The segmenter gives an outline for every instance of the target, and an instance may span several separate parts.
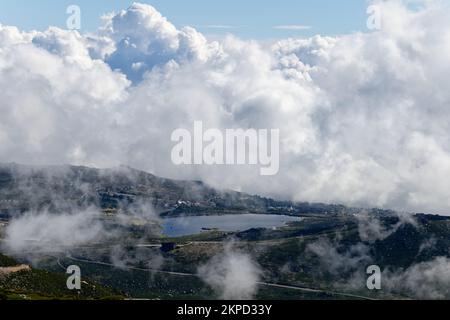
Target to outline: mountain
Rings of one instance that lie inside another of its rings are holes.
[[[0,254],[0,300],[51,300],[49,299],[70,300],[83,299],[83,300],[106,299],[123,299],[124,297],[117,291],[93,282],[89,280],[84,282],[82,289],[78,291],[69,291],[66,286],[67,276],[63,274],[44,270],[34,269],[27,265],[21,265],[13,259]]]
[[[67,246],[57,227],[53,227],[49,230],[57,235],[50,241],[39,241],[25,234],[25,250],[11,251],[6,246],[2,254],[11,255],[18,261],[0,255],[0,266],[20,270],[0,279],[0,298],[19,298],[24,296],[36,299],[55,297],[69,299],[74,297],[64,289],[65,271],[60,267],[75,264],[81,267],[88,283],[99,283],[99,291],[85,291],[84,299],[102,298],[120,292],[122,296],[149,299],[201,299],[220,298],[222,294],[209,284],[208,271],[205,276],[199,273],[206,264],[218,269],[219,274],[227,267],[232,271],[247,270],[241,266],[235,268],[233,262],[245,263],[244,253],[253,260],[257,270],[247,265],[248,277],[259,279],[255,285],[255,299],[312,299],[369,298],[393,299],[402,298],[450,298],[450,281],[447,270],[450,266],[450,218],[423,214],[402,215],[392,211],[375,209],[365,210],[337,205],[298,203],[275,200],[227,190],[217,190],[199,181],[180,181],[161,178],[148,173],[125,167],[113,169],[99,169],[71,166],[57,166],[35,167],[4,163],[0,168],[0,242],[7,243],[6,230],[9,220],[26,212],[43,210],[49,213],[66,213],[94,206],[103,210],[105,231],[118,230],[114,235],[101,241],[91,240]],[[146,232],[155,226],[151,222],[147,225],[131,214],[131,223],[124,223],[122,213],[140,206],[147,208],[149,203],[163,216],[267,213],[297,216],[302,218],[278,228],[256,228],[230,232],[211,230],[188,236],[174,238],[155,232]],[[383,271],[383,291],[369,291],[366,286],[366,267],[377,264]],[[29,232],[29,220],[23,219],[21,228]],[[30,270],[23,266],[32,265],[37,259],[39,263]],[[85,221],[83,216],[83,227],[88,228],[91,220]],[[33,244],[38,250],[30,249]],[[77,228],[75,234],[83,230]]]
[[[2,164],[0,168],[0,218],[8,219],[15,214],[33,210],[47,209],[56,212],[92,206],[96,206],[104,210],[114,211],[138,203],[150,203],[163,216],[220,214],[225,213],[262,213],[281,214],[298,216],[306,214],[334,214],[349,213],[357,211],[340,205],[333,205],[302,203],[296,203],[288,201],[280,201],[228,190],[217,190],[199,181],[181,181],[161,178],[145,172],[126,167],[122,167],[114,169],[98,169],[75,166],[53,166],[37,167],[12,164]],[[388,210],[380,213],[389,214]]]

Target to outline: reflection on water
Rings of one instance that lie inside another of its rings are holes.
[[[166,236],[175,237],[197,234],[205,230],[211,230],[215,229],[228,232],[243,231],[253,228],[275,228],[284,226],[289,222],[301,221],[303,218],[278,215],[248,214],[244,214],[240,215],[205,216],[167,218],[163,220],[163,231]]]

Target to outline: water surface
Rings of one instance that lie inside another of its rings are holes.
[[[243,231],[255,228],[265,228],[270,229],[285,226],[287,223],[301,221],[303,218],[280,215],[248,214],[244,214],[240,215],[201,216],[167,218],[163,220],[163,231],[166,236],[173,237],[177,237],[197,234],[205,230],[203,229],[216,229],[221,231],[230,232]]]

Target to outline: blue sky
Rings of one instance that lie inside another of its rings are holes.
[[[235,0],[218,1],[204,0],[143,0],[139,2],[151,4],[178,27],[188,25],[195,27],[207,35],[220,35],[226,33],[232,33],[241,37],[258,39],[294,36],[309,36],[314,34],[333,35],[365,30],[367,0],[347,0],[343,1],[329,0]],[[125,9],[134,1],[122,0],[42,0],[38,1],[22,0],[0,0],[0,22],[4,25],[14,25],[26,30],[44,30],[50,25],[64,27],[67,18],[66,11],[67,6],[73,4],[79,5],[82,10],[82,31],[94,31],[100,24],[100,17],[103,13]],[[309,30],[285,30],[274,26],[299,25],[310,26]],[[228,26],[232,28],[220,28],[216,26]]]

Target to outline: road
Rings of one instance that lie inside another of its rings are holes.
[[[121,269],[123,269],[139,271],[156,273],[172,275],[179,276],[192,277],[197,275],[193,274],[177,272],[166,271],[154,269],[150,269],[133,267],[125,267]],[[102,262],[88,260],[75,258],[70,256],[67,256],[66,258],[75,262],[79,262],[97,265],[110,267],[119,268],[113,264],[106,263]],[[60,259],[58,259],[58,265],[62,267],[65,271],[66,270],[60,261]]]
[[[271,283],[263,282],[256,283],[261,286],[294,290],[310,293],[319,293],[342,297],[347,298],[353,298],[365,300],[376,300],[376,299],[369,297],[347,293],[329,291],[325,290],[308,288],[295,286],[291,286]],[[124,269],[131,270],[171,275],[187,277],[198,277],[197,274],[167,271],[155,269],[151,269],[132,267],[124,267]],[[115,265],[108,263],[75,258],[71,256],[67,256],[67,259],[77,262],[92,264],[97,265],[118,268]],[[65,271],[65,269],[58,258],[58,265],[62,267]]]
[[[258,282],[259,285],[271,287],[288,289],[295,290],[312,293],[321,293],[335,296],[339,296],[349,298],[354,298],[364,300],[378,300],[373,298],[364,296],[346,293],[328,291],[324,290],[300,287],[283,285],[270,283],[260,282]]]

